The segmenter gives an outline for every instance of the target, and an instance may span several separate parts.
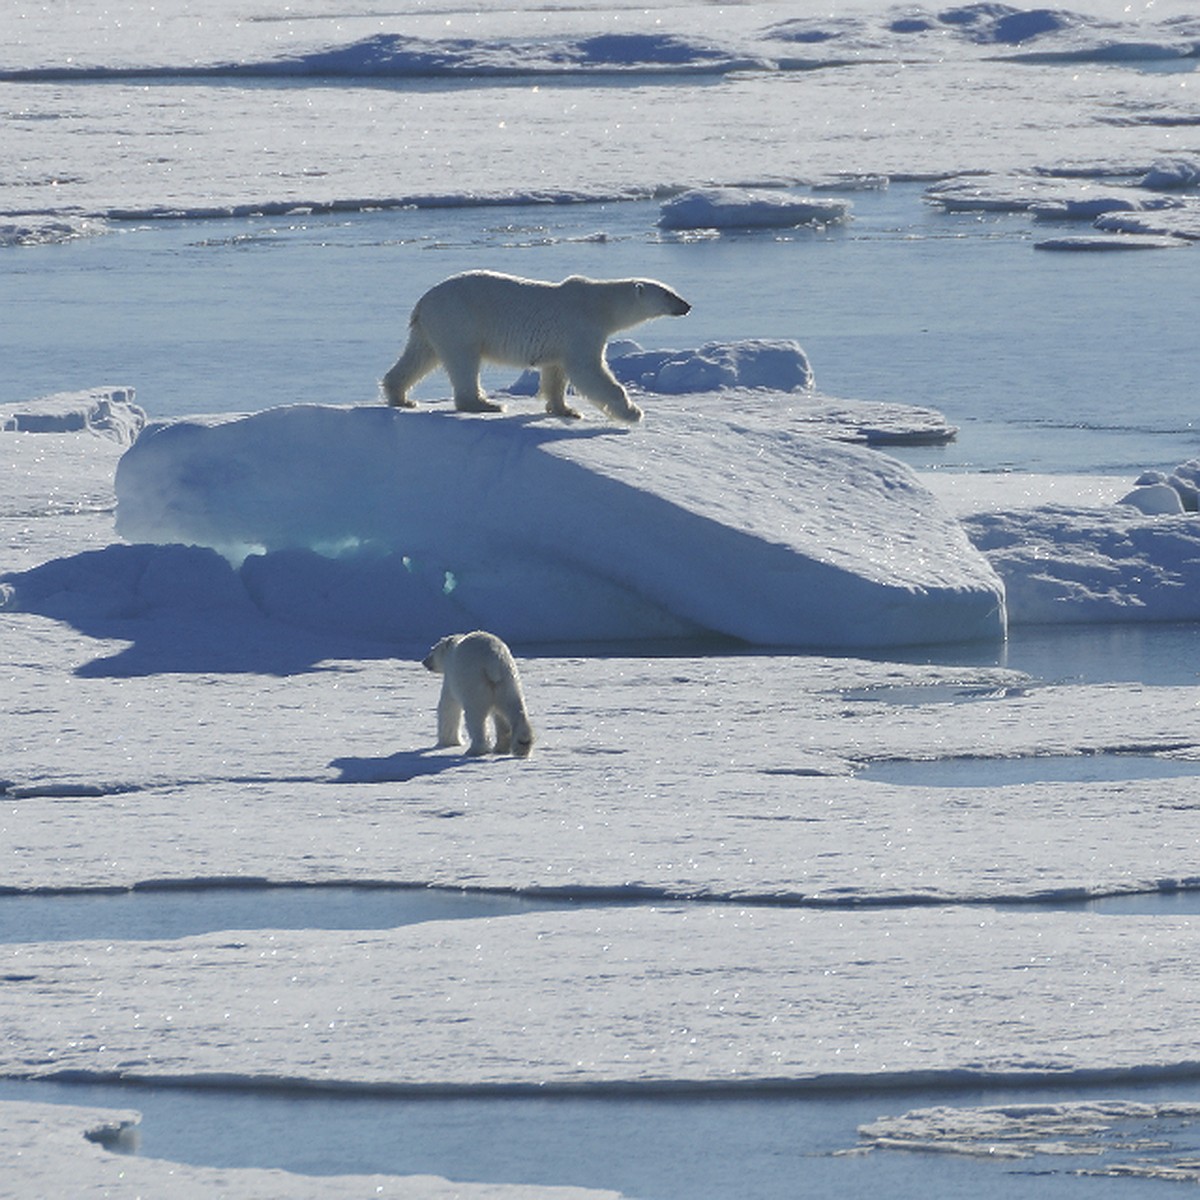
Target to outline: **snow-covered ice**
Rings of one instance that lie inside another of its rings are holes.
[[[1005,583],[1009,620],[1015,623],[1095,622],[1134,620],[1180,621],[1200,619],[1200,523],[1194,513],[1183,513],[1178,492],[1164,484],[1136,488],[1110,509],[1049,507],[980,514],[965,521],[973,543],[982,550]]]
[[[1158,162],[1193,157],[1188,135],[1194,113],[1172,67],[1187,68],[1200,36],[1186,4],[1128,6],[1090,0],[1063,12],[981,4],[906,13],[885,2],[857,4],[838,16],[797,18],[791,5],[764,3],[721,8],[691,3],[638,12],[585,3],[547,10],[483,3],[468,13],[415,12],[402,20],[367,8],[337,13],[269,1],[250,20],[229,0],[199,10],[181,2],[145,23],[134,5],[75,15],[67,30],[50,9],[30,8],[17,23],[0,65],[0,87],[15,118],[0,127],[0,154],[19,167],[5,189],[6,244],[78,236],[86,225],[159,217],[513,199],[529,202],[665,194],[688,188],[806,183],[846,174],[916,177],[1072,164],[1119,164],[1136,179]],[[438,136],[443,129],[487,131],[488,153],[480,153],[478,136]],[[142,104],[148,84],[162,103]],[[631,104],[614,117],[614,96]]]
[[[1188,1018],[1199,932],[1191,919],[989,913],[966,910],[818,913],[727,907],[661,905],[426,925],[343,934],[314,931],[235,931],[163,942],[23,944],[0,949],[14,1021],[0,1055],[0,1070],[9,1075],[349,1085],[427,1089],[707,1085],[785,1081],[808,1084],[940,1076],[944,1081],[1077,1075],[1176,1066],[1200,1061],[1200,1040]]]
[[[611,372],[622,382],[652,393],[679,395],[740,388],[763,389],[780,392],[808,391],[814,388],[815,377],[807,355],[797,341],[777,339],[745,339],[731,343],[707,343],[695,349],[647,350],[631,339],[615,339],[608,344],[606,358]],[[514,395],[535,395],[538,388],[538,372],[532,370],[525,372],[505,390]],[[954,432],[941,418],[939,436],[948,439]],[[912,409],[905,414],[910,427],[918,424],[919,413]],[[879,414],[884,406],[870,405],[865,410]]]

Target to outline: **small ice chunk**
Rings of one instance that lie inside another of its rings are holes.
[[[837,199],[804,199],[785,192],[731,188],[708,188],[688,191],[664,203],[660,210],[659,227],[670,230],[788,228],[804,225],[826,225],[847,220],[852,206],[849,201]]]
[[[123,445],[131,445],[146,423],[146,414],[134,401],[134,388],[127,387],[99,387],[77,392],[57,393],[34,400],[0,405],[0,430],[8,432],[41,433],[61,433],[89,432],[110,438]]]
[[[806,353],[796,341],[789,339],[748,339],[731,342],[708,342],[696,349],[678,350],[645,350],[636,341],[621,339],[609,343],[606,356],[610,370],[619,381],[651,393],[681,395],[739,388],[764,389],[786,392],[811,390],[814,384],[814,373]],[[535,395],[539,385],[537,369],[528,369],[505,390],[512,395]]]
[[[1109,235],[1071,236],[1040,240],[1034,243],[1034,249],[1049,251],[1113,252],[1173,248],[1178,248],[1188,245],[1184,240],[1167,236],[1158,236],[1127,233],[1114,233]]]
[[[1200,511],[1200,459],[1193,459],[1179,465],[1167,480],[1179,494],[1185,510],[1191,512]]]
[[[1185,511],[1178,491],[1167,482],[1137,486],[1118,500],[1119,504],[1133,506],[1148,515],[1176,515]]]
[[[1141,187],[1155,189],[1173,189],[1191,187],[1200,184],[1200,160],[1184,158],[1163,158],[1155,161],[1147,172],[1138,182]]]

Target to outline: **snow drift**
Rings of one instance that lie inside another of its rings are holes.
[[[958,524],[905,466],[874,452],[790,431],[790,400],[755,405],[747,396],[725,394],[710,412],[702,404],[660,413],[634,432],[593,425],[567,427],[545,416],[473,417],[438,410],[402,413],[382,407],[291,406],[230,420],[210,418],[151,425],[119,462],[117,532],[133,541],[211,546],[237,564],[256,603],[302,624],[355,619],[376,635],[410,641],[480,624],[519,644],[719,634],[762,645],[871,647],[1002,638],[1005,632],[1004,587]],[[355,598],[353,606],[329,605],[338,594]]]

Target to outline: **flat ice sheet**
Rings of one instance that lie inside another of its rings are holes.
[[[1038,686],[1019,672],[796,656],[524,658],[520,665],[539,742],[531,759],[474,760],[433,747],[438,680],[413,662],[382,659],[302,664],[290,676],[202,668],[225,647],[193,646],[197,670],[137,673],[136,649],[84,639],[41,617],[4,615],[7,642],[23,649],[6,673],[18,701],[6,716],[0,885],[19,888],[125,886],[151,879],[259,878],[297,882],[374,880],[452,886],[808,898],[836,902],[917,896],[952,899],[1134,890],[1194,877],[1200,822],[1192,779],[1128,779],[1081,787],[1064,782],[961,790],[891,786],[853,777],[855,764],[884,759],[1134,753],[1197,757],[1196,689],[1188,687]],[[143,654],[167,654],[189,626],[172,622],[151,632]]]
[[[8,1035],[0,1054],[0,1074],[435,1088],[706,1084],[921,1079],[1062,1077],[1200,1063],[1200,1037],[1191,1018],[1200,930],[1188,919],[999,913],[968,909],[838,913],[704,906],[666,906],[534,915],[369,932],[235,931],[169,942],[20,944],[0,951],[6,982],[0,1004]]]

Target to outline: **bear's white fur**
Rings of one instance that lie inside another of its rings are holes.
[[[529,722],[522,687],[515,662],[506,644],[493,634],[483,631],[452,635],[440,640],[423,660],[423,667],[444,677],[437,712],[439,746],[461,746],[464,715],[469,742],[468,755],[485,755],[490,750],[486,726],[490,716],[495,728],[494,752],[528,756],[533,745],[534,734]]]
[[[477,270],[450,277],[430,289],[417,302],[411,315],[408,342],[401,356],[381,381],[388,405],[414,407],[408,389],[440,364],[450,378],[456,408],[461,411],[500,411],[502,406],[485,398],[478,375],[482,360],[523,367],[536,367],[540,373],[540,393],[550,414],[577,419],[581,415],[565,402],[567,383],[615,420],[633,423],[643,416],[605,363],[605,346],[610,335],[662,315],[686,315],[691,305],[662,283],[647,279],[594,280],[574,275],[557,284]]]

